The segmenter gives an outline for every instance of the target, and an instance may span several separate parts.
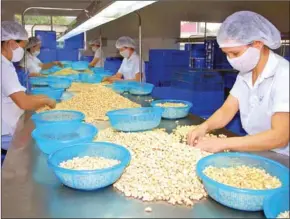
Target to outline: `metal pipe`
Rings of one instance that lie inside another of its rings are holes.
[[[33,38],[34,34],[34,27],[38,24],[34,24],[31,29],[31,35]]]
[[[190,67],[193,67],[192,62],[192,50],[191,45],[189,51],[190,52],[189,59],[189,63]],[[190,35],[188,38],[188,41],[190,45],[190,40],[193,36],[196,36],[194,35]]]
[[[142,67],[143,69],[142,53],[142,28],[141,17],[139,13],[137,12],[134,13],[138,16],[139,26],[139,65],[140,79],[140,83],[142,83],[143,72],[141,71],[143,71]]]
[[[50,16],[50,21],[51,27],[51,31],[53,31],[53,18],[54,17]]]
[[[102,44],[102,30],[100,27],[100,34],[99,38],[100,36],[99,42],[100,40],[100,50],[101,56],[100,57],[101,67],[105,67],[103,65],[103,59]]]

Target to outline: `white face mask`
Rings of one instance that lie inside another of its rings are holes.
[[[40,51],[38,50],[32,53],[32,55],[36,57],[40,54]]]
[[[12,57],[11,61],[14,62],[19,62],[21,59],[22,61],[22,59],[24,55],[24,49],[17,44],[18,46],[19,47],[14,50],[12,50]]]
[[[239,73],[247,73],[253,70],[257,65],[259,61],[260,57],[260,50],[256,48],[252,47],[250,47],[240,56],[235,58],[231,58],[227,57],[227,59],[233,68],[239,71],[241,72]]]
[[[95,52],[98,50],[98,47],[92,47],[92,51]]]
[[[125,49],[127,50],[121,51],[120,50],[120,55],[124,57],[124,58],[128,58],[130,54],[129,51],[130,50]]]

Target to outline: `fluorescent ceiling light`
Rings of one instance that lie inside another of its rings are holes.
[[[83,23],[78,26],[59,38],[57,41],[63,41],[69,38],[84,32],[111,21],[119,18],[132,12],[140,9],[156,2],[157,1],[116,1],[110,5],[94,16],[90,18]]]

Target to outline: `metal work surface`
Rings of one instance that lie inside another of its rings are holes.
[[[191,208],[183,206],[173,206],[163,202],[151,203],[144,203],[139,200],[128,198],[124,196],[110,187],[96,191],[86,192],[71,189],[64,186],[59,182],[47,165],[47,156],[39,150],[30,137],[34,126],[31,120],[27,119],[23,126],[19,125],[3,165],[2,174],[2,218],[31,218],[35,217],[42,218],[71,218],[75,217],[80,218],[115,218],[119,217],[152,218],[160,217],[165,218],[232,218],[236,217],[241,218],[264,218],[263,212],[247,212],[234,210],[221,205],[209,198],[198,202]],[[278,161],[289,167],[289,161],[287,156],[283,156],[272,152],[267,152],[260,154]],[[179,125],[190,124],[198,124],[203,120],[193,115],[188,118],[179,120]],[[175,121],[163,120],[160,126],[166,128],[170,132],[176,125]],[[149,103],[144,101],[144,97],[127,97],[146,106]],[[96,125],[100,130],[108,126],[108,122],[101,122]],[[153,211],[147,214],[144,210],[149,205]],[[232,134],[222,129],[221,133],[229,135]],[[147,100],[151,97],[145,97]]]

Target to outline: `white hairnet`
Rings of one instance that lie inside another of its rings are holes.
[[[125,47],[131,48],[135,49],[136,47],[135,41],[131,38],[127,36],[122,36],[124,37],[120,37],[116,42],[116,48],[119,49]]]
[[[30,36],[29,41],[26,48],[29,49],[27,48],[32,48],[32,47],[37,45],[40,44],[41,44],[41,40],[39,38],[35,37],[31,37]]]
[[[256,13],[249,11],[241,11],[233,14],[226,18],[226,19],[222,24],[218,32],[217,37],[217,42],[221,48],[226,47],[233,47],[238,46],[247,45],[255,41],[261,41],[267,46],[272,49],[276,49],[280,47],[281,43],[281,37],[280,33],[277,28],[264,17]]]
[[[1,24],[1,41],[16,40],[28,40],[28,34],[24,27],[20,24],[14,21],[2,21]]]
[[[100,40],[98,39],[96,39],[91,41],[90,40],[89,45],[99,45],[100,47]]]

